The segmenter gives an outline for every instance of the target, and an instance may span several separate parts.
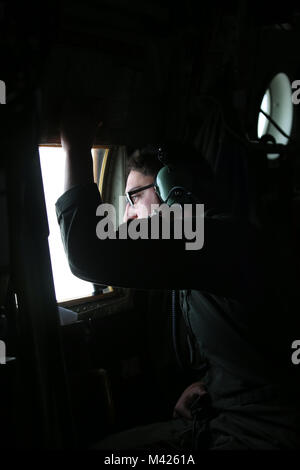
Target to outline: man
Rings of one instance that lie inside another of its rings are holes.
[[[170,450],[231,449],[295,449],[299,447],[300,426],[298,397],[299,387],[290,358],[293,322],[281,319],[285,307],[280,269],[275,270],[273,253],[268,257],[267,245],[262,244],[258,233],[248,222],[218,213],[205,212],[205,240],[202,250],[186,251],[184,239],[122,239],[116,238],[100,240],[96,237],[96,209],[102,201],[93,179],[90,151],[96,126],[92,118],[83,120],[73,115],[73,119],[65,120],[62,127],[62,142],[67,154],[66,192],[57,202],[57,213],[66,252],[72,272],[85,280],[123,287],[180,289],[180,302],[185,319],[195,338],[204,368],[201,377],[185,391],[176,404],[172,421],[140,428],[105,439],[98,448],[105,449],[149,449]],[[126,190],[131,196],[126,208],[124,220],[127,225],[134,219],[142,219],[152,214],[151,205],[159,202],[153,185],[158,168],[145,162],[149,157],[133,159],[126,184]],[[113,255],[117,257],[120,269],[110,262]],[[207,202],[202,191],[203,203]]]

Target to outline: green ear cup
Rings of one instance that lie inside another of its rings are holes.
[[[176,169],[169,166],[164,166],[158,173],[156,178],[155,187],[157,193],[162,202],[166,203],[170,206],[175,203],[180,204],[190,203],[195,202],[195,198],[193,197],[192,192],[193,185],[192,176],[187,173],[184,167],[176,167]]]

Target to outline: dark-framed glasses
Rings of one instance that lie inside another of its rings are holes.
[[[134,206],[134,202],[132,198],[132,196],[138,193],[147,189],[155,186],[155,183],[153,183],[148,185],[140,187],[136,189],[131,190],[125,193],[126,198],[128,203],[132,206]]]

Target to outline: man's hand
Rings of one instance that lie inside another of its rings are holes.
[[[60,131],[61,135],[61,142],[65,151],[89,151],[92,147],[96,133],[97,128],[104,124],[100,118],[99,103],[94,101],[89,100],[84,102],[75,102],[67,101],[63,106],[61,117]]]
[[[174,409],[173,414],[174,419],[175,418],[181,417],[192,420],[191,407],[192,403],[200,396],[200,397],[206,394],[207,392],[202,382],[199,381],[190,385],[183,393],[177,402]]]
[[[94,181],[93,174],[93,167],[92,163],[91,150],[96,133],[97,128],[102,125],[99,109],[99,103],[90,100],[89,102],[80,103],[67,101],[64,105],[62,111],[60,129],[62,146],[66,153],[65,191],[77,185],[89,183]]]

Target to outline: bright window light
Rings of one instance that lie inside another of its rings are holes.
[[[263,113],[259,112],[258,124],[258,128],[257,130],[258,138],[260,138],[265,134],[266,134],[269,122],[269,120],[265,117]],[[271,114],[271,96],[269,88],[265,93],[261,104],[261,109],[266,113],[269,115]]]
[[[65,151],[60,147],[39,147],[40,159],[42,174],[50,235],[49,236],[49,245],[55,289],[57,302],[89,296],[93,293],[93,285],[74,276],[69,267],[62,243],[59,226],[57,220],[55,208],[55,204],[57,200],[64,192],[65,165]]]

